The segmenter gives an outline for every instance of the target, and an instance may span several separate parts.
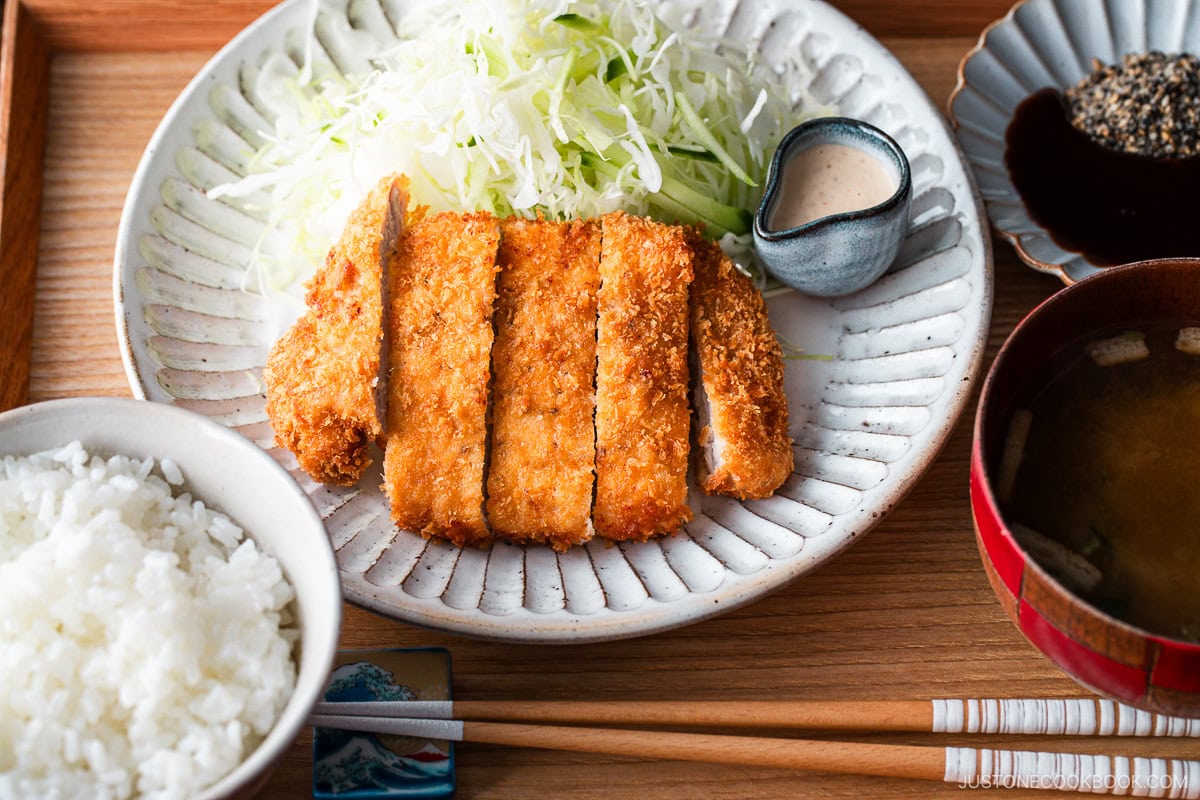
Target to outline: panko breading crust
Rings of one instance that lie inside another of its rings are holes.
[[[460,544],[484,544],[492,538],[484,517],[484,481],[493,307],[495,301],[499,221],[486,211],[469,214],[438,213],[414,223],[401,238],[391,265],[389,380],[384,485],[394,520],[400,527]]]
[[[687,474],[689,447],[688,296],[692,275],[692,251],[683,228],[617,212],[604,215],[598,303],[596,442],[596,492],[593,520],[598,535],[614,541],[645,540],[658,534],[671,533],[693,517],[687,503]]]
[[[769,497],[793,470],[793,453],[788,432],[788,409],[783,387],[783,362],[781,348],[769,324],[765,302],[756,287],[734,267],[719,246],[694,233],[689,237],[696,254],[691,307],[691,327],[699,368],[697,390],[705,395],[696,405],[707,406],[707,423],[700,428],[697,440],[705,452],[709,473],[701,476],[701,487],[708,493],[722,493],[741,499]]]
[[[370,465],[369,444],[385,445],[384,490],[398,526],[465,545],[487,545],[495,536],[567,549],[596,535],[612,541],[640,541],[675,532],[692,517],[688,502],[690,368],[695,371],[696,441],[705,453],[698,477],[702,490],[743,499],[766,497],[776,491],[793,469],[781,350],[770,327],[762,295],[700,231],[616,212],[594,221],[499,220],[490,214],[407,212],[407,180],[393,175],[380,183],[351,215],[338,242],[307,286],[307,311],[273,347],[264,370],[268,412],[279,444],[293,452],[304,471],[322,483],[353,485]]]
[[[407,198],[407,179],[393,175],[380,181],[349,217],[341,236],[307,286],[307,311],[274,345],[265,364],[266,408],[278,444],[294,454],[303,470],[318,482],[349,486],[358,481],[371,461],[367,447],[382,434],[377,405],[383,306],[381,286],[382,260],[389,258],[404,215]]]
[[[594,479],[594,378],[596,362],[596,294],[599,283],[600,224],[592,222],[558,222],[512,218],[503,221],[499,257],[500,271],[495,317],[496,339],[492,350],[493,391],[492,444],[488,473],[487,516],[494,535],[520,542],[547,542],[560,551],[591,538],[591,509]]]

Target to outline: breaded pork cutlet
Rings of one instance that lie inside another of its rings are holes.
[[[380,369],[383,306],[381,280],[383,261],[389,258],[402,228],[407,200],[407,179],[395,175],[381,180],[349,217],[340,238],[307,286],[307,311],[274,345],[265,364],[266,408],[279,445],[291,451],[304,471],[319,482],[348,486],[358,481],[371,461],[367,446],[381,436],[382,428],[377,409]]]
[[[401,238],[391,265],[389,383],[384,484],[394,520],[403,529],[451,540],[459,545],[485,543],[491,538],[484,516],[484,467],[487,433],[488,394],[499,223],[490,213],[478,212],[466,215],[439,213],[413,223]]]
[[[695,253],[695,277],[691,289],[691,330],[697,367],[695,403],[699,420],[698,443],[703,453],[704,468],[699,483],[707,493],[720,493],[741,499],[769,497],[793,470],[793,454],[788,433],[788,409],[783,387],[783,354],[768,321],[765,301],[751,281],[737,270],[719,246],[694,231],[688,237]]]
[[[674,532],[692,516],[686,500],[690,416],[688,398],[688,300],[692,271],[692,251],[685,238],[685,229],[617,212],[603,217],[598,306],[596,433],[596,491],[593,519],[597,534],[612,541],[644,540],[658,534]]]
[[[494,347],[492,354],[493,386],[492,446],[488,474],[487,516],[494,535],[521,542],[546,542],[561,551],[592,536],[591,512],[594,478],[594,394],[596,311],[601,232],[599,223],[536,221],[512,218],[502,224]]]

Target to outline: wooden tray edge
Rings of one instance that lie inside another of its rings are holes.
[[[189,0],[117,0],[101,3],[72,0],[11,0],[4,4],[0,48],[0,324],[0,412],[28,402],[32,351],[35,284],[39,247],[51,60],[60,52],[117,52],[181,50],[217,50],[274,4],[271,0],[211,0],[205,5],[203,23],[197,24],[197,7]]]
[[[0,411],[22,405],[28,397],[33,318],[33,303],[38,247],[43,179],[42,173],[49,80],[49,52],[33,14],[23,1],[11,0],[5,5],[0,42],[0,223],[0,326]]]

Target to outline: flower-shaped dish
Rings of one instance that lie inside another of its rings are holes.
[[[1200,3],[1193,0],[1123,0],[1119,4],[1102,0],[1024,0],[983,31],[976,46],[964,56],[958,71],[958,83],[948,103],[948,113],[967,160],[973,170],[991,223],[999,234],[1012,243],[1019,257],[1033,269],[1057,275],[1068,285],[1104,268],[1078,253],[1063,248],[1044,227],[1032,220],[1010,178],[1005,162],[1005,132],[1016,108],[1026,97],[1046,87],[1065,91],[1091,72],[1094,58],[1105,64],[1118,63],[1125,54],[1155,50],[1167,53],[1200,52]]]

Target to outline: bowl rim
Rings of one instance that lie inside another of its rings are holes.
[[[328,640],[310,639],[304,630],[292,655],[296,671],[296,683],[270,730],[229,772],[197,793],[196,800],[219,800],[253,790],[266,780],[279,757],[306,725],[311,707],[320,699],[339,645],[343,616],[344,597],[331,545],[304,556],[325,561],[315,569],[335,603],[331,614]],[[193,427],[205,442],[215,442],[224,454],[236,453],[256,470],[272,476],[291,492],[298,505],[296,511],[327,545],[329,541],[323,521],[298,483],[271,455],[237,432],[204,415],[176,405],[124,397],[104,396],[82,396],[42,400],[0,412],[0,436],[40,419],[103,416],[133,424],[151,414],[180,428]],[[53,437],[58,441],[21,452],[0,447],[0,456],[25,455],[67,445],[77,439],[86,439],[86,434],[64,426]],[[189,473],[187,452],[179,455],[154,455],[156,463],[166,456],[180,464],[186,481]],[[302,674],[303,654],[306,647],[319,647],[311,661],[310,671]],[[229,514],[220,498],[202,498],[207,505]],[[117,448],[99,447],[100,452],[119,453]],[[253,538],[255,532],[246,529],[246,536]],[[294,577],[289,580],[295,590]],[[303,622],[297,613],[297,624]]]
[[[982,380],[973,426],[970,471],[977,474],[979,489],[987,505],[999,522],[999,530],[1001,538],[1024,557],[1024,569],[1032,568],[1046,581],[1077,601],[1080,608],[1105,623],[1138,638],[1156,642],[1175,650],[1200,655],[1200,642],[1192,642],[1149,630],[1115,617],[1091,604],[1066,587],[1040,565],[1016,539],[1006,518],[1001,512],[1002,506],[995,494],[993,474],[987,455],[991,449],[986,446],[985,427],[993,415],[986,407],[990,398],[995,394],[999,371],[1012,354],[1011,345],[1039,320],[1080,294],[1091,291],[1099,284],[1122,279],[1125,275],[1143,271],[1187,266],[1196,269],[1200,279],[1200,256],[1149,259],[1110,266],[1060,288],[1044,299],[1023,317],[1005,339]],[[991,554],[980,552],[987,558]]]
[[[890,134],[864,120],[843,116],[823,116],[807,120],[790,129],[780,141],[770,160],[761,199],[753,217],[753,235],[769,242],[784,242],[804,234],[842,223],[871,218],[894,211],[909,202],[912,192],[911,165],[903,149]],[[767,223],[780,189],[785,164],[798,152],[807,138],[821,134],[826,129],[836,130],[840,128],[852,128],[858,136],[871,140],[880,145],[879,152],[887,152],[898,173],[897,187],[888,198],[872,206],[826,215],[789,228],[772,228]],[[908,225],[908,220],[906,215],[896,225]]]

